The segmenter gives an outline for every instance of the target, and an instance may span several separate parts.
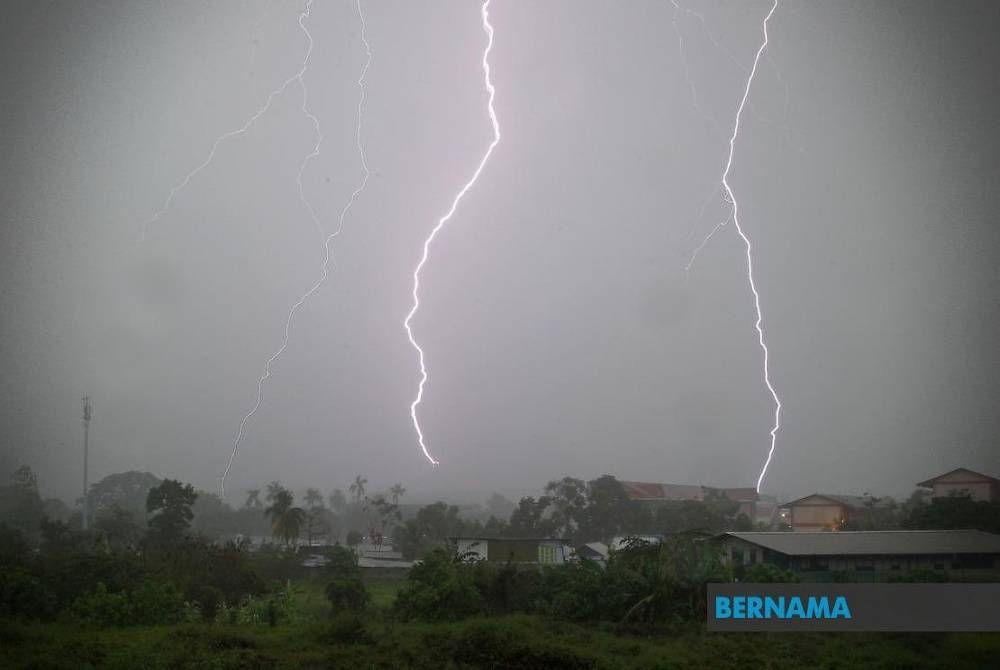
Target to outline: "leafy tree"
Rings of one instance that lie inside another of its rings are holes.
[[[335,612],[343,610],[356,611],[363,609],[369,600],[369,595],[361,576],[361,570],[358,565],[357,556],[353,550],[338,546],[332,548],[328,554],[329,561],[326,567],[326,571],[330,578],[326,588],[326,597],[330,602]]]
[[[965,495],[952,495],[944,498],[935,498],[931,504],[914,507],[902,521],[902,527],[909,529],[976,529],[993,533],[1000,533],[1000,502],[975,501]]]
[[[398,505],[399,499],[405,494],[406,490],[401,483],[395,483],[390,489],[390,493],[392,500],[393,505]]]
[[[88,494],[88,512],[95,519],[116,506],[128,511],[137,519],[144,519],[149,491],[161,484],[161,479],[148,472],[128,471],[128,472],[112,474],[91,485]]]
[[[42,517],[39,526],[42,541],[41,548],[47,555],[56,555],[80,548],[83,533],[74,533],[67,522]]]
[[[276,497],[280,492],[285,490],[283,486],[276,480],[272,480],[267,486],[266,500],[269,502],[273,502]]]
[[[551,518],[546,516],[551,500],[545,496],[541,496],[537,500],[533,497],[529,496],[521,499],[510,518],[508,532],[513,537],[544,537],[552,535],[555,531],[557,525]]]
[[[0,487],[0,521],[20,530],[24,535],[32,541],[36,541],[39,530],[39,525],[44,515],[44,505],[38,493],[37,486],[37,479],[29,467],[23,466],[11,475],[11,485]]]
[[[739,505],[725,496],[723,492],[715,489],[706,489],[702,500],[669,501],[659,506],[654,515],[654,527],[659,531],[667,534],[688,532],[697,530],[711,533],[729,529],[752,530],[754,525],[744,513],[742,520],[738,514]]]
[[[564,537],[572,537],[577,534],[580,525],[586,523],[588,485],[582,480],[570,477],[565,477],[557,481],[550,481],[545,488],[545,493],[551,504],[551,521],[555,532]]]
[[[192,509],[194,514],[193,527],[197,532],[210,538],[219,538],[235,531],[237,524],[237,512],[217,494],[200,491]]]
[[[436,549],[423,557],[421,561],[413,566],[408,575],[407,582],[398,593],[394,606],[397,613],[404,619],[417,619],[429,621],[440,621],[461,619],[484,611],[485,603],[473,580],[473,573],[465,568],[460,557],[441,549]]]
[[[458,508],[439,501],[421,508],[416,515],[397,530],[397,540],[404,557],[411,559],[433,548],[446,546],[447,538],[466,534],[467,524],[460,517]]]
[[[194,516],[191,508],[198,496],[191,484],[184,485],[180,481],[168,479],[149,491],[146,502],[146,512],[151,515],[148,520],[150,542],[155,544],[164,545],[177,544],[182,540]]]
[[[841,526],[841,530],[891,530],[899,528],[899,506],[892,497],[876,497],[866,492],[863,497],[863,510]]]
[[[722,562],[720,549],[694,534],[682,534],[670,538],[659,544],[636,543],[622,551],[612,555],[608,565],[616,563],[638,574],[645,585],[639,598],[624,615],[624,620],[635,619],[650,621],[667,619],[671,617],[696,618],[704,617],[707,605],[706,583],[717,581],[730,581],[730,576]]]
[[[346,538],[346,542],[349,547],[355,547],[359,545],[361,541],[362,537],[360,533],[356,530],[353,529],[347,532]]]
[[[119,506],[115,505],[95,519],[93,526],[95,531],[103,536],[110,547],[117,550],[129,550],[137,548],[142,533],[131,512]]]
[[[615,535],[648,531],[651,524],[648,511],[629,498],[622,484],[612,475],[604,475],[588,482],[587,487],[587,506],[584,519],[580,529],[580,534],[589,539],[598,539],[609,543]]]

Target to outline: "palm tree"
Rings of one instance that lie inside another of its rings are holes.
[[[309,508],[313,508],[322,507],[324,502],[323,496],[317,488],[307,488],[304,498],[306,503]]]
[[[265,510],[265,514],[270,518],[273,535],[282,539],[286,545],[291,541],[297,539],[301,531],[302,526],[306,518],[306,512],[301,508],[293,506],[294,500],[293,494],[285,489],[275,490],[272,500],[272,504]]]
[[[364,478],[360,475],[357,475],[354,482],[350,485],[349,490],[355,499],[355,503],[359,503],[365,495],[365,486],[368,482],[366,478]]]
[[[276,479],[267,485],[267,489],[266,500],[273,502],[280,491],[286,490]]]
[[[243,508],[258,510],[262,508],[262,504],[259,497],[260,493],[260,489],[251,489],[247,491],[247,497]]]
[[[390,492],[392,499],[394,505],[398,504],[398,499],[404,495],[407,490],[399,483],[397,483],[390,488]]]

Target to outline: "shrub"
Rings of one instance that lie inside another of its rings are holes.
[[[50,590],[37,578],[18,568],[14,568],[9,571],[0,571],[0,617],[11,617],[46,620],[52,617],[57,609],[57,600],[55,594]]]
[[[332,620],[326,638],[330,642],[336,644],[364,644],[369,645],[374,643],[374,639],[365,627],[364,621],[355,613],[345,612],[339,614]]]
[[[745,571],[741,581],[748,583],[797,583],[801,580],[796,574],[790,571],[782,569],[774,564],[766,563],[760,563],[754,565]]]
[[[147,583],[134,592],[110,592],[102,581],[93,592],[77,598],[71,606],[72,615],[83,621],[105,627],[122,627],[132,625],[155,625],[174,624],[185,620],[186,616],[190,616],[189,607],[182,598],[179,590],[171,583]]]
[[[363,581],[355,552],[347,548],[337,546],[332,549],[328,555],[329,561],[326,571],[331,575],[331,580],[327,585],[325,590],[326,596],[335,611],[361,611],[369,601],[370,597]]]
[[[127,594],[123,592],[109,592],[104,583],[100,582],[92,593],[76,598],[71,607],[71,612],[73,616],[85,622],[96,624],[103,627],[118,626],[126,626],[130,620],[129,604]]]
[[[945,572],[933,570],[928,568],[916,568],[902,574],[890,575],[887,581],[901,583],[945,583],[949,581],[948,576]]]
[[[470,567],[448,552],[438,549],[429,553],[418,563],[411,568],[406,585],[399,591],[394,608],[403,619],[418,619],[430,621],[454,620],[485,612],[485,602],[475,586]]]

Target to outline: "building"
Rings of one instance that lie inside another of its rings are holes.
[[[814,494],[787,503],[783,506],[790,511],[788,521],[794,531],[808,531],[839,530],[844,524],[861,515],[867,510],[866,502],[864,498],[857,496],[836,495],[830,494]]]
[[[548,565],[563,564],[572,555],[572,550],[567,540],[559,538],[516,538],[456,537],[451,539],[459,555],[465,555],[475,560],[503,563],[518,563]]]
[[[918,569],[929,569],[967,576],[996,573],[1000,568],[1000,536],[976,530],[918,530],[914,531],[844,531],[836,533],[822,532],[728,532],[715,536],[714,540],[721,545],[724,557],[730,564],[747,566],[762,563],[770,563],[795,572],[810,573],[821,580],[830,573],[846,572],[875,581],[881,576]]]
[[[684,501],[703,501],[710,492],[715,491],[739,505],[737,514],[744,514],[752,520],[757,518],[756,504],[758,499],[757,491],[754,487],[716,488],[699,485],[653,483],[624,481],[620,481],[628,498],[634,501],[646,503],[658,503]]]
[[[943,498],[955,495],[967,496],[975,501],[1000,502],[1000,480],[965,468],[959,468],[916,484],[920,488],[931,489],[932,498]]]
[[[606,564],[609,554],[609,547],[602,542],[596,541],[578,546],[573,554],[572,558],[579,559],[586,559],[594,561],[602,565]]]

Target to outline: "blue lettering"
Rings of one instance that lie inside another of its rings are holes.
[[[733,618],[737,618],[742,619],[746,618],[746,596],[734,596],[732,600],[733,612]]]
[[[835,618],[840,617],[848,619],[852,619],[852,616],[845,597],[841,596],[838,596],[835,601],[832,616]]]
[[[828,597],[815,598],[817,597],[809,597],[807,605],[806,618],[831,618],[829,602]]]
[[[762,618],[762,611],[763,601],[761,597],[757,596],[749,596],[747,599],[747,618]]]
[[[774,598],[769,596],[765,598],[765,618],[771,618],[775,616],[778,618],[785,618],[785,597]]]
[[[795,617],[800,618],[805,618],[805,613],[801,599],[799,596],[792,596],[789,601],[785,616],[785,618],[791,618]]]
[[[732,613],[729,599],[725,596],[716,596],[715,601],[715,615],[716,619],[729,619]]]

